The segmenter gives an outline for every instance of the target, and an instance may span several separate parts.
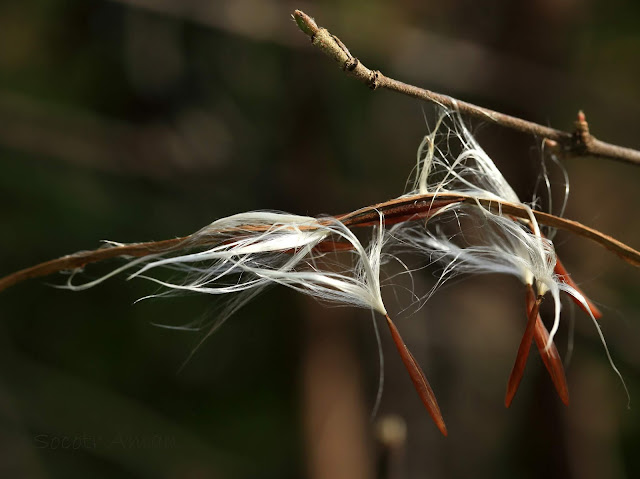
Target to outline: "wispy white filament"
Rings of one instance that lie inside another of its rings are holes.
[[[520,203],[519,199],[499,170],[462,121],[458,113],[442,110],[432,131],[424,137],[418,149],[416,174],[410,194],[420,194],[450,192],[461,193],[484,199],[499,199],[510,202]]]
[[[417,251],[428,256],[430,262],[445,265],[437,285],[458,274],[495,273],[510,274],[517,277],[526,284],[531,284],[534,278],[557,299],[558,293],[554,271],[556,258],[555,251],[551,242],[530,232],[527,226],[508,218],[471,205],[460,205],[450,209],[448,214],[454,217],[458,231],[452,234],[439,226],[432,230],[422,224],[398,225],[390,230],[390,234],[404,250]]]
[[[450,206],[442,210],[439,215],[455,209],[455,214],[474,219],[486,228],[481,236],[479,245],[457,246],[442,234],[436,235],[410,227],[404,239],[425,251],[433,257],[439,257],[446,262],[445,276],[465,272],[500,272],[513,274],[527,284],[536,285],[539,296],[549,291],[556,302],[556,317],[554,323],[557,329],[560,311],[554,269],[556,258],[553,244],[542,236],[536,219],[529,205],[522,203],[502,174],[462,121],[458,113],[443,111],[439,116],[434,129],[424,137],[417,154],[418,163],[413,188],[409,194],[446,193],[469,195],[478,199],[493,199],[518,205],[528,212],[528,221],[503,216],[499,207],[489,210],[478,203],[477,207]],[[400,238],[406,225],[401,225],[394,229],[394,235]]]
[[[549,293],[554,300],[554,320],[547,344],[549,349],[559,326],[561,306],[559,292],[564,291],[582,304],[593,320],[612,368],[620,378],[626,391],[626,386],[610,355],[601,330],[582,294],[555,274],[556,256],[552,241],[554,230],[550,230],[550,238],[543,237],[530,206],[521,202],[516,194],[490,158],[480,146],[456,113],[444,112],[439,116],[434,129],[423,139],[418,150],[415,179],[409,195],[446,192],[470,195],[479,199],[495,199],[519,205],[529,212],[529,220],[522,220],[503,216],[500,210],[489,211],[478,203],[477,207],[454,205],[444,208],[437,215],[441,217],[453,212],[459,226],[459,232],[453,236],[445,234],[442,229],[429,230],[425,225],[398,224],[391,231],[391,235],[400,243],[427,254],[430,260],[444,265],[439,279],[429,295],[448,278],[461,273],[504,273],[514,275],[526,284],[535,286],[539,297]],[[561,215],[565,208],[569,191],[567,174],[559,164],[564,176],[564,197],[561,203]],[[551,206],[551,185],[543,162],[543,177]],[[475,224],[475,229],[470,233],[469,228]]]
[[[380,291],[381,250],[385,239],[382,216],[377,227],[373,228],[373,236],[367,248],[345,225],[333,218],[315,218],[275,212],[248,212],[218,220],[197,232],[171,253],[154,255],[136,259],[97,280],[81,285],[73,285],[69,282],[68,287],[75,290],[91,287],[124,270],[143,265],[128,278],[145,277],[167,288],[160,295],[173,291],[180,291],[224,295],[245,292],[240,302],[234,300],[232,310],[236,310],[259,291],[270,284],[280,284],[328,302],[371,309],[386,314]],[[353,257],[352,264],[336,262],[334,253],[322,253],[313,249],[325,240],[347,243],[350,250],[344,253]],[[161,280],[148,275],[161,267],[176,272],[172,280]]]
[[[510,223],[522,220],[509,219],[505,221],[496,219],[495,228],[505,228],[503,236],[511,238],[507,245],[498,241],[493,245],[496,249],[495,259],[500,263],[505,263],[497,258],[500,248],[506,246],[505,255],[511,258],[507,261],[512,263],[514,254],[523,253],[520,271],[524,281],[534,278],[551,288],[547,268],[541,270],[537,264],[548,256],[547,251],[551,245],[541,237],[539,225],[529,205],[522,203],[505,178],[462,121],[458,113],[442,111],[439,116],[434,129],[424,138],[418,149],[417,158],[417,172],[413,187],[409,194],[446,193],[469,195],[479,199],[498,200],[518,205],[528,212],[527,226],[535,236],[528,236],[522,247],[515,247],[524,237],[518,239]],[[478,204],[477,214],[486,216],[496,213],[496,218],[502,218],[499,208],[497,212],[482,211],[483,207]],[[531,254],[530,248],[538,249],[535,254]],[[543,276],[538,277],[538,272],[545,272]],[[531,259],[532,263],[528,269],[527,264]],[[555,264],[554,254],[551,270]]]

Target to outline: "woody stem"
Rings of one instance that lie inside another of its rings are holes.
[[[482,107],[442,94],[402,82],[389,77],[377,70],[371,70],[350,53],[348,49],[341,40],[324,28],[319,27],[312,18],[300,10],[295,10],[293,17],[301,30],[310,37],[313,44],[338,63],[343,71],[365,84],[373,90],[382,88],[415,98],[437,104],[469,116],[500,125],[504,127],[537,137],[551,140],[560,153],[573,156],[592,156],[611,159],[640,166],[640,151],[600,141],[590,134],[583,113],[579,112],[575,131],[571,132],[562,131]]]

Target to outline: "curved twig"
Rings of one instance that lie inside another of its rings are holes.
[[[321,222],[340,221],[350,228],[368,226],[379,221],[379,213],[383,213],[386,224],[422,219],[446,205],[461,202],[478,205],[520,218],[529,219],[529,212],[524,206],[493,199],[483,199],[467,195],[457,194],[437,193],[402,197],[362,208]],[[12,273],[0,279],[0,291],[28,279],[47,276],[57,272],[79,269],[86,265],[117,257],[141,257],[153,254],[168,253],[186,246],[191,247],[206,246],[208,241],[205,237],[195,237],[191,235],[182,237],[160,241],[109,246],[89,251],[83,251],[58,258]],[[630,264],[640,268],[640,252],[621,242],[607,235],[580,223],[535,210],[532,211],[539,223],[549,226],[566,230],[592,240],[611,251]],[[251,226],[235,227],[234,230],[268,230],[269,226]],[[233,233],[232,229],[224,233]]]

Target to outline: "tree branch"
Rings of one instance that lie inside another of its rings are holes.
[[[370,226],[378,223],[380,213],[384,214],[385,224],[394,224],[399,222],[423,219],[446,205],[456,203],[466,203],[481,206],[488,209],[497,209],[502,213],[529,220],[529,212],[524,206],[503,201],[482,199],[460,194],[438,193],[403,197],[364,207],[356,211],[319,221],[328,224],[337,220],[350,228]],[[212,245],[211,240],[201,236],[191,235],[168,240],[112,246],[90,251],[83,251],[52,260],[12,273],[0,279],[0,291],[28,279],[47,276],[60,271],[76,270],[89,264],[118,257],[140,257],[156,254],[168,253],[185,247],[192,248]],[[566,230],[583,237],[590,239],[611,251],[630,264],[640,268],[640,252],[621,242],[581,223],[534,210],[532,211],[539,223],[549,226]],[[250,226],[237,227],[223,233],[252,230],[257,231],[267,231],[271,226]],[[334,242],[329,249],[340,250],[340,244]]]
[[[301,30],[310,37],[313,44],[338,63],[343,70],[373,89],[383,88],[416,98],[434,103],[470,116],[478,118],[527,134],[554,141],[559,153],[572,156],[592,156],[616,160],[640,166],[640,151],[603,142],[590,135],[584,112],[579,112],[575,131],[571,133],[548,127],[459,100],[449,96],[407,84],[384,75],[379,71],[369,69],[350,53],[347,47],[334,35],[324,28],[319,27],[313,19],[300,10],[296,10],[292,16]]]

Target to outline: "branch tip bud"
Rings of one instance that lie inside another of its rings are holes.
[[[300,10],[295,10],[292,16],[295,21],[300,29],[306,34],[311,37],[315,35],[318,32],[319,28],[314,19]]]

